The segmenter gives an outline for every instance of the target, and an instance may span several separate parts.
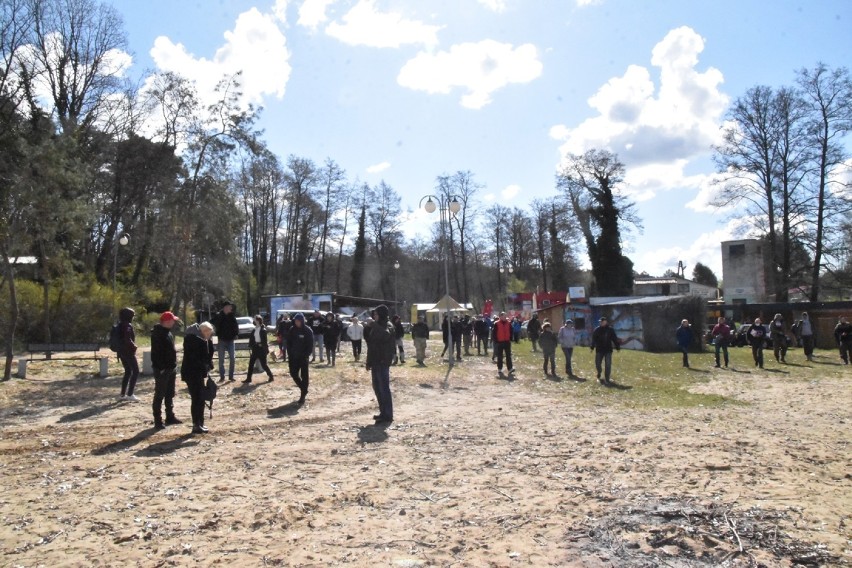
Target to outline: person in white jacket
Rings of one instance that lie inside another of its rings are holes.
[[[567,319],[564,324],[560,329],[557,338],[561,348],[565,357],[565,372],[569,377],[573,377],[572,362],[573,349],[576,341],[576,332],[574,326],[573,320]]]
[[[351,322],[346,331],[347,336],[352,345],[354,358],[356,362],[360,360],[360,356],[362,351],[362,342],[364,335],[364,327],[357,317],[352,317]]]

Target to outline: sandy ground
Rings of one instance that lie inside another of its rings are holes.
[[[138,404],[113,401],[121,381],[114,361],[110,379],[93,378],[93,362],[32,364],[30,378],[0,384],[0,459],[4,485],[0,501],[0,542],[4,566],[329,566],[733,566],[848,565],[851,560],[852,475],[850,445],[850,383],[842,379],[803,381],[785,377],[715,371],[693,388],[744,402],[710,408],[638,409],[592,397],[572,398],[570,380],[549,381],[530,366],[521,366],[516,380],[499,379],[489,357],[467,358],[451,372],[433,355],[424,369],[409,363],[392,369],[396,421],[388,428],[371,424],[376,408],[367,372],[344,355],[335,368],[312,366],[312,390],[304,408],[293,404],[299,393],[278,363],[275,382],[246,385],[237,382],[220,388],[207,436],[191,436],[187,424],[156,431],[150,427],[151,377],[140,379]],[[178,413],[188,418],[189,397],[179,383]]]

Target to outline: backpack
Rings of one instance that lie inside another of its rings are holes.
[[[109,347],[112,352],[118,352],[120,349],[122,344],[121,329],[119,323],[115,323],[112,327],[109,334]]]
[[[210,418],[212,418],[212,408],[214,399],[216,398],[218,387],[217,383],[210,377],[208,376],[206,380],[206,384],[203,390],[203,397],[206,402],[210,412]]]

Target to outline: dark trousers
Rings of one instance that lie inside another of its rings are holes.
[[[154,420],[156,424],[162,423],[162,410],[163,402],[165,402],[166,419],[174,417],[173,404],[175,393],[176,373],[176,369],[158,369],[154,368],[154,375],[155,387],[152,408]]]
[[[393,420],[393,406],[392,397],[390,389],[390,368],[387,366],[378,365],[371,368],[372,385],[379,407],[379,415],[383,418]]]
[[[845,364],[849,364],[850,360],[850,357],[852,357],[852,342],[841,341],[839,345],[840,354],[841,358]]]
[[[729,361],[728,346],[727,342],[723,341],[717,340],[715,347],[715,361],[716,367],[720,367],[720,351],[723,352],[724,358],[724,363],[725,367],[728,367]]]
[[[550,370],[551,374],[556,375],[555,368],[555,351],[550,351],[542,350],[543,352],[544,361],[543,366],[545,374],[547,375],[548,361],[550,365]]]
[[[362,340],[351,340],[352,345],[353,355],[356,361],[358,361],[362,352]]]
[[[763,343],[762,341],[757,345],[752,345],[752,351],[753,357],[755,364],[761,368],[763,368],[764,359],[763,358]]]
[[[459,360],[461,359],[461,354],[462,342],[460,337],[458,337],[458,338],[454,336],[453,340],[454,348],[456,352],[456,359]]]
[[[802,335],[801,338],[804,353],[808,359],[813,356],[814,348],[814,335]]]
[[[334,365],[336,362],[336,355],[338,347],[338,341],[325,341],[324,345],[326,352],[326,359],[328,364]]]
[[[260,363],[262,369],[266,373],[270,380],[274,377],[268,365],[267,360],[268,352],[262,348],[256,348],[251,351],[249,362],[249,365],[247,373],[247,379],[249,382],[252,378],[256,363]]]
[[[122,381],[121,394],[129,396],[133,395],[139,374],[139,367],[138,362],[134,353],[120,352],[119,357],[124,369],[124,373]]]
[[[482,336],[478,335],[476,338],[476,343],[477,355],[481,354],[481,348],[485,347],[484,348],[484,355],[488,355],[488,336]]]
[[[300,360],[291,356],[289,363],[289,371],[291,376],[295,383],[299,388],[302,394],[302,398],[304,398],[308,392],[309,382],[309,360],[306,358]]]
[[[595,366],[598,379],[601,379],[602,369],[604,373],[604,379],[610,382],[612,366],[612,351],[603,352],[599,349],[595,351]]]
[[[682,363],[684,367],[689,367],[688,352],[688,347],[680,346],[679,347],[679,348],[682,354]]]
[[[572,365],[573,347],[562,347],[562,350],[565,357],[565,371],[569,376],[573,376]]]
[[[193,426],[203,426],[204,420],[205,403],[204,399],[205,377],[186,379],[187,386],[191,399],[191,415]]]
[[[497,359],[498,371],[502,371],[503,367],[504,356],[505,356],[507,368],[509,371],[513,371],[513,366],[511,350],[511,341],[503,341],[501,342],[495,342],[495,348]]]
[[[785,361],[787,350],[787,341],[786,336],[777,336],[773,338],[773,353],[776,361]]]

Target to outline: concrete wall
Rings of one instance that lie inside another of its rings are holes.
[[[727,241],[721,243],[723,271],[724,296],[726,304],[743,303],[758,303],[767,301],[765,266],[762,241],[754,239]]]

